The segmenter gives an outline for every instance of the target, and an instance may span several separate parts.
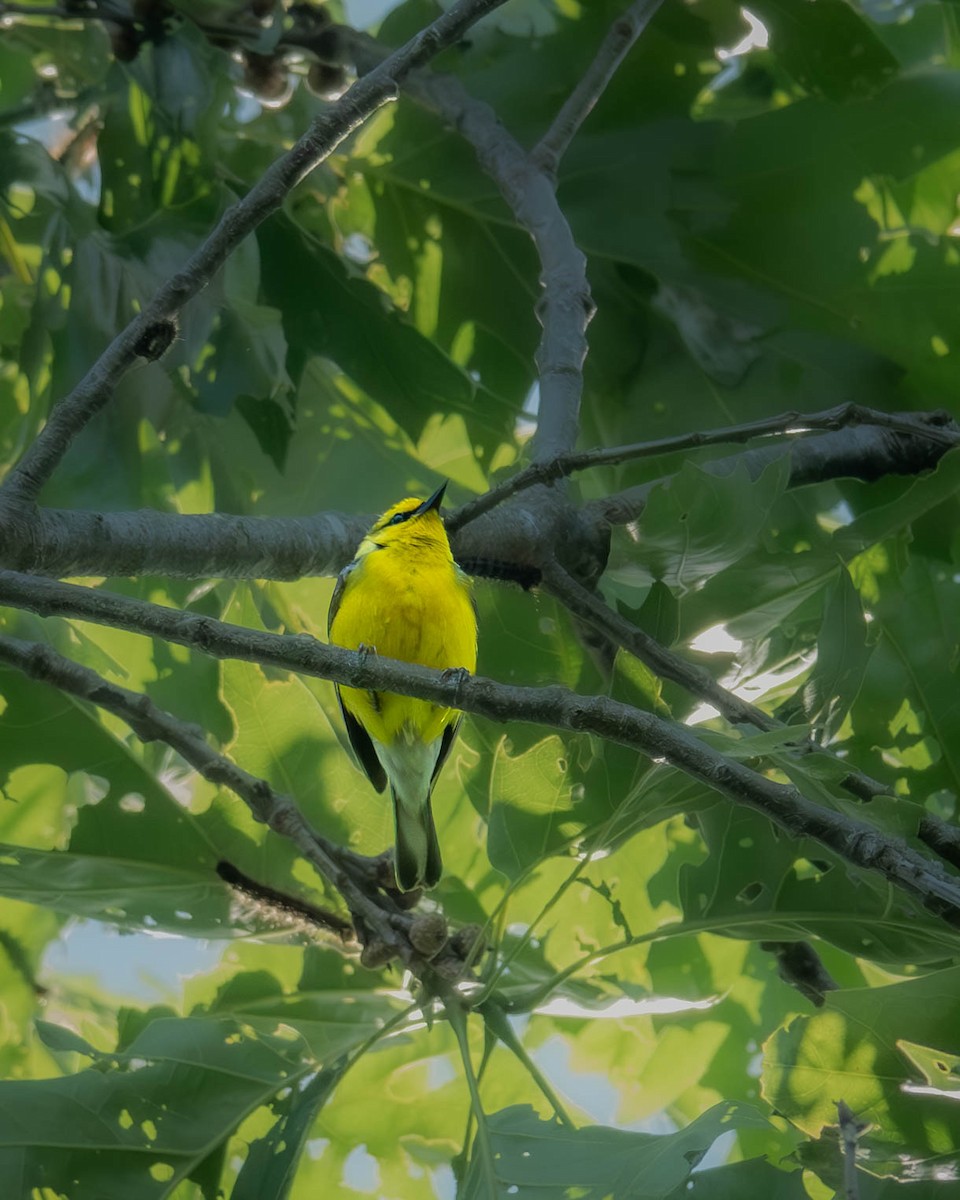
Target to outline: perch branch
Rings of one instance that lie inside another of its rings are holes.
[[[583,122],[592,110],[631,47],[660,7],[662,0],[636,0],[611,26],[590,66],[561,108],[548,130],[531,152],[532,161],[550,177],[555,177],[560,160]]]
[[[175,329],[175,321],[184,304],[206,286],[239,243],[270,214],[277,210],[290,190],[378,108],[396,98],[399,81],[455,41],[480,17],[502,4],[505,0],[459,0],[447,11],[353,85],[345,95],[316,118],[311,127],[287,153],[275,161],[244,199],[226,211],[215,229],[180,271],[170,278],[102,354],[73,391],[55,406],[47,423],[0,488],[8,509],[33,503],[75,437],[90,418],[109,401],[116,386],[151,341]]]
[[[183,578],[246,578],[293,579],[308,575],[333,575],[349,560],[373,516],[321,513],[303,517],[270,518],[219,514],[185,515],[153,511],[106,513],[41,509],[14,510],[0,526],[0,564],[8,568],[53,575],[106,576],[165,575]],[[787,413],[769,420],[627,446],[560,455],[547,462],[534,464],[446,517],[457,559],[482,576],[515,578],[497,569],[497,563],[525,567],[537,577],[544,538],[540,529],[507,510],[490,511],[520,491],[584,469],[700,447],[778,434],[789,436],[795,471],[791,484],[810,481],[799,457],[815,454],[817,438],[795,440],[793,431],[818,429],[840,439],[843,425],[852,425],[876,438],[886,429],[909,435],[914,459],[895,464],[901,470],[930,468],[948,445],[960,444],[960,430],[941,413],[887,414],[848,405],[814,414]],[[613,506],[625,521],[636,517],[643,505],[622,511],[629,494],[645,501],[653,482],[592,505],[602,520],[602,508]],[[860,463],[844,454],[846,474],[874,477],[876,462],[872,449]],[[753,472],[760,471],[767,461],[757,463],[748,452],[719,460],[718,470],[729,471],[743,458]],[[762,451],[784,452],[783,442]],[[927,454],[919,449],[926,440]]]
[[[217,657],[259,662],[365,690],[385,691],[415,697],[503,722],[513,720],[591,734],[667,762],[731,800],[762,813],[791,836],[816,839],[851,864],[877,872],[951,924],[960,925],[960,879],[897,838],[889,836],[869,824],[810,802],[793,785],[776,782],[702,743],[690,730],[603,696],[589,697],[558,687],[507,686],[459,671],[440,672],[320,643],[307,635],[280,635],[251,630],[210,618],[67,584],[0,572],[0,601],[40,614],[70,616],[158,636]]]

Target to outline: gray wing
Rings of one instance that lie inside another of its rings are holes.
[[[346,709],[343,702],[340,686],[336,684],[336,692],[348,738],[360,765],[376,790],[382,793],[387,783],[386,773],[377,755],[371,739],[362,726]],[[339,574],[331,601],[328,616],[328,638],[333,621],[338,610],[350,575],[357,565],[354,561],[344,568]]]

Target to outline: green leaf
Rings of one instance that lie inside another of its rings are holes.
[[[844,558],[848,559],[898,532],[937,506],[957,496],[960,491],[960,448],[946,453],[934,470],[902,486],[900,493],[895,498],[868,511],[849,524],[838,529],[832,539],[837,552]]]
[[[781,626],[806,604],[815,600],[835,578],[838,570],[836,558],[816,551],[806,550],[790,554],[753,553],[708,579],[700,590],[681,599],[681,638],[690,638],[719,623],[724,623],[732,636],[746,640],[762,639],[764,635]]]
[[[872,647],[868,642],[867,627],[859,594],[847,570],[838,573],[836,582],[828,591],[817,647],[817,661],[801,692],[800,699],[806,719],[821,728],[823,742],[829,742],[853,704],[861,687]],[[789,704],[781,715],[786,717],[790,710]]]
[[[108,922],[124,928],[146,928],[205,937],[233,936],[234,928],[231,918],[231,894],[210,869],[206,871],[98,855],[38,851],[0,842],[0,894],[13,899],[50,908],[55,911]]]
[[[374,286],[350,273],[333,254],[288,223],[275,221],[260,231],[264,289],[269,301],[282,312],[287,340],[333,360],[358,386],[379,402],[414,440],[419,437],[429,417],[439,411],[460,410],[476,436],[491,446],[507,433],[507,412],[488,395],[480,405],[475,400],[478,389],[470,377],[396,312],[387,310]]]
[[[72,1200],[154,1200],[169,1195],[230,1133],[243,1117],[268,1100],[280,1088],[294,1086],[310,1066],[302,1060],[302,1042],[280,1026],[276,1033],[256,1035],[230,1020],[154,1020],[109,1070],[89,1069],[65,1078],[0,1083],[0,1168],[7,1179],[17,1179],[23,1189],[44,1188],[70,1195]]]
[[[38,1020],[35,1025],[38,1034],[41,1039],[50,1049],[62,1053],[74,1053],[93,1058],[100,1058],[100,1053],[83,1038],[70,1029],[46,1021]]]
[[[275,1105],[276,1120],[267,1134],[251,1144],[246,1158],[231,1192],[231,1200],[283,1200],[290,1195],[300,1157],[318,1110],[324,1105],[344,1074],[346,1064],[342,1062],[322,1070],[306,1087],[292,1089],[286,1097]]]
[[[298,1030],[304,1044],[317,1059],[328,1063],[371,1037],[389,1020],[406,1007],[403,998],[347,979],[337,980],[335,974],[337,954],[328,950],[319,960],[324,966],[323,978],[309,981],[305,976],[294,990],[285,990],[274,976],[268,971],[239,972],[220,988],[214,1000],[205,1008],[209,1014],[228,1016],[260,1032],[269,1034],[280,1025]]]
[[[763,1090],[767,1101],[814,1138],[825,1126],[836,1123],[835,1101],[843,1098],[859,1120],[873,1125],[860,1139],[863,1166],[873,1173],[906,1179],[941,1178],[960,1162],[960,1135],[944,1110],[942,1095],[925,1095],[909,1089],[916,1061],[899,1048],[903,1040],[954,1057],[960,1052],[960,1038],[955,1017],[960,999],[960,967],[886,986],[828,993],[826,1007],[812,1017],[798,1017],[773,1035],[764,1048]]]
[[[775,459],[754,481],[742,463],[729,473],[720,475],[687,464],[666,484],[653,490],[637,523],[638,557],[643,561],[652,578],[683,592],[694,587],[699,581],[725,569],[753,548],[766,522],[768,510],[785,489],[789,473],[788,458]]]
[[[956,703],[960,649],[960,610],[953,570],[946,564],[912,554],[903,570],[897,570],[886,554],[886,569],[875,577],[879,593],[870,610],[878,640],[865,675],[859,698],[851,712],[853,738],[846,744],[864,770],[887,778],[892,772],[902,781],[900,788],[921,801],[942,788],[960,796],[960,709]]]
[[[500,739],[495,752],[490,779],[490,809],[487,847],[491,864],[512,879],[517,878],[526,868],[567,843],[572,835],[582,826],[577,817],[568,779],[564,744],[558,736],[550,736],[523,754],[511,755],[507,738]]]
[[[808,1200],[809,1194],[803,1184],[801,1171],[780,1170],[764,1160],[754,1160],[698,1171],[666,1198],[666,1200],[745,1200],[749,1197],[762,1197],[766,1200]]]
[[[931,1089],[931,1094],[937,1094],[945,1098],[960,1100],[960,1055],[946,1052],[899,1039],[896,1046],[923,1076],[927,1088]],[[905,1087],[906,1091],[925,1092],[924,1086],[917,1084],[911,1084]]]
[[[652,582],[648,595],[639,610],[634,613],[625,614],[635,621],[637,625],[664,646],[671,646],[677,639],[679,632],[679,603],[674,595],[662,580],[657,579]]]
[[[496,1161],[498,1194],[515,1196],[520,1200],[570,1196],[572,1188],[585,1200],[661,1200],[687,1179],[692,1169],[722,1132],[743,1128],[761,1128],[767,1123],[759,1113],[745,1105],[719,1104],[677,1133],[659,1136],[594,1126],[570,1130],[555,1121],[542,1121],[528,1106],[515,1106],[489,1116],[488,1124]],[[483,1189],[477,1157],[473,1157],[463,1187],[464,1200],[488,1200],[489,1192]]]
[[[871,24],[855,10],[840,0],[819,0],[812,6],[800,0],[761,0],[755,11],[769,31],[772,49],[778,60],[799,85],[810,91],[838,101],[865,96],[887,82],[898,69],[897,60],[885,46]]]
[[[842,862],[816,841],[786,836],[761,815],[721,802],[698,813],[698,824],[711,854],[700,863],[684,865],[680,874],[680,893],[686,922],[714,921],[728,935],[770,940],[795,940],[807,936],[819,937],[856,955],[886,963],[938,963],[959,951],[958,933],[933,917],[877,873],[860,871]]]

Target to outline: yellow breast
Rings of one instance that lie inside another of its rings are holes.
[[[477,655],[476,623],[468,580],[447,555],[431,554],[413,555],[383,548],[363,555],[350,574],[329,632],[332,641],[351,650],[367,645],[383,656],[439,669],[462,667],[475,672]],[[406,697],[341,688],[343,704],[375,740],[389,744],[401,739],[433,742],[456,715],[456,711]]]

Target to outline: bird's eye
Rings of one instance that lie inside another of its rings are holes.
[[[390,526],[402,523],[407,520],[410,514],[406,512],[401,512],[394,515],[388,523]]]

